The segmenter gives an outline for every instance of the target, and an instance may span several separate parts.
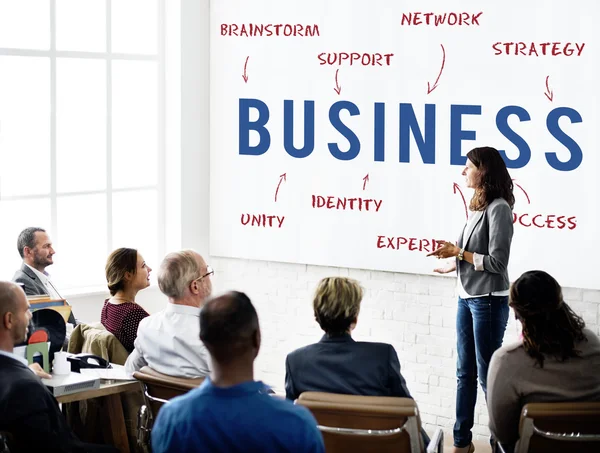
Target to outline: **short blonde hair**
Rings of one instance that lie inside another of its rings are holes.
[[[346,332],[355,321],[358,316],[363,295],[363,289],[356,280],[343,277],[329,277],[321,280],[318,285],[314,297],[313,306],[315,318],[323,330],[330,335],[340,335]]]
[[[183,297],[188,286],[193,280],[199,278],[201,270],[196,257],[197,253],[192,250],[184,250],[167,254],[163,260],[158,271],[158,283],[160,291],[167,296],[175,299],[179,299]]]

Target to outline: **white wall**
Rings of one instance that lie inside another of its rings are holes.
[[[251,297],[258,310],[263,334],[263,346],[257,362],[256,376],[280,390],[284,388],[284,356],[297,347],[317,341],[322,335],[311,313],[311,295],[319,279],[326,276],[341,275],[357,278],[367,290],[355,335],[356,339],[389,342],[396,348],[408,386],[419,405],[426,427],[441,426],[451,433],[454,414],[456,380],[455,375],[455,313],[454,280],[445,278],[373,271],[323,267],[210,257],[209,262],[216,270],[214,284],[217,291],[233,289],[244,291]],[[207,255],[208,240],[209,158],[208,97],[209,0],[182,0],[182,241],[184,247],[192,247]],[[600,335],[600,291],[566,288],[565,297],[577,313],[582,315],[590,328]],[[486,408],[480,394],[474,433],[482,438],[488,436]],[[515,339],[516,329],[511,319],[505,340]]]
[[[181,106],[181,138],[182,230],[181,236],[183,246],[193,248],[205,254],[208,249],[209,224],[208,220],[209,204],[209,113],[209,43],[208,39],[209,21],[209,0],[182,0],[181,5],[182,28],[181,39],[181,77],[182,83]]]

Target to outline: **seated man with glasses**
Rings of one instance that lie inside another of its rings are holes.
[[[161,373],[176,377],[191,378],[203,377],[210,374],[209,355],[200,337],[199,314],[206,299],[211,295],[212,289],[211,276],[215,273],[199,254],[191,249],[168,254],[164,259],[158,271],[158,284],[160,289],[168,298],[167,308],[147,317],[140,322],[134,348],[125,365],[129,374],[139,370],[145,365]]]

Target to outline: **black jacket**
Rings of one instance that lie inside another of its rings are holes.
[[[73,452],[86,451],[85,445],[78,440],[67,425],[55,398],[37,376],[25,365],[10,357],[0,355],[0,431],[8,431],[14,438],[18,451],[29,452],[39,451],[50,452]]]
[[[349,334],[332,338],[326,335],[317,343],[303,347],[289,354],[286,359],[286,375],[285,380],[286,398],[294,400],[304,391],[316,391],[343,394],[372,396],[411,397],[400,371],[400,363],[396,352],[392,345],[384,343],[355,342]]]
[[[319,342],[296,350],[289,354],[286,359],[286,373],[285,380],[286,398],[296,400],[302,392],[313,391],[354,395],[399,397],[412,398],[401,373],[399,360],[396,352],[392,345],[385,343],[355,342],[348,333],[342,336],[334,337],[323,336]],[[425,447],[429,444],[430,440],[424,429],[420,429]]]
[[[23,263],[20,269],[16,271],[12,279],[15,282],[21,284],[24,291],[27,296],[31,296],[44,295],[48,293],[48,292],[43,283],[39,279],[33,271],[24,263]]]

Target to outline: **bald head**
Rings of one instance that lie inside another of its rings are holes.
[[[19,298],[19,293],[23,293],[23,292],[20,286],[12,282],[0,281],[0,317],[4,317],[7,312],[15,312],[18,306]]]
[[[200,337],[211,354],[213,361],[224,363],[233,361],[249,354],[253,354],[252,359],[257,356],[260,345],[260,337],[258,317],[255,309],[247,295],[240,292],[230,292],[208,301],[200,313]]]
[[[27,299],[21,287],[11,282],[0,281],[0,347],[4,350],[12,351],[13,346],[26,340],[28,327],[31,316]]]

